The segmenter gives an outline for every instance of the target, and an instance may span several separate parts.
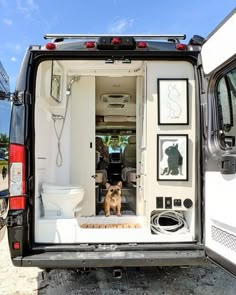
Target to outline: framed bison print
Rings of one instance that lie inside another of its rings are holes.
[[[164,135],[157,135],[157,180],[174,181],[188,181],[188,135],[184,134],[178,135],[179,134],[172,135],[168,134]]]
[[[188,92],[188,79],[158,79],[158,125],[185,125],[189,124],[189,112],[188,107],[189,109]]]

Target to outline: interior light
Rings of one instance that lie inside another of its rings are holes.
[[[56,47],[55,43],[47,43],[45,47],[47,48],[45,49],[52,50],[56,49]]]

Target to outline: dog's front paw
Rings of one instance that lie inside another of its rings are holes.
[[[117,216],[120,216],[118,217],[122,216],[121,213],[117,213]]]
[[[105,216],[108,217],[110,216],[110,213],[106,213]]]

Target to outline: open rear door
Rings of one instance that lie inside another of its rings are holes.
[[[7,216],[8,210],[8,197],[9,193],[8,186],[8,158],[9,136],[10,110],[11,110],[9,96],[9,79],[0,61],[0,242],[3,238],[5,233],[6,226],[5,228],[5,221]]]
[[[204,163],[205,167],[205,220],[204,224],[205,230],[205,241],[206,253],[209,258],[228,271],[236,276],[236,43],[234,39],[236,28],[236,8],[217,28],[209,37],[203,45],[201,54],[203,69],[204,73],[209,80],[206,103],[207,109],[207,138],[205,142],[207,150]]]

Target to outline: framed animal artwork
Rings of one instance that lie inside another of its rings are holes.
[[[170,181],[188,181],[188,134],[163,134],[161,135],[157,135],[157,180]]]
[[[189,100],[188,79],[183,78],[173,79],[166,78],[157,80],[158,108],[158,125],[189,125]]]

